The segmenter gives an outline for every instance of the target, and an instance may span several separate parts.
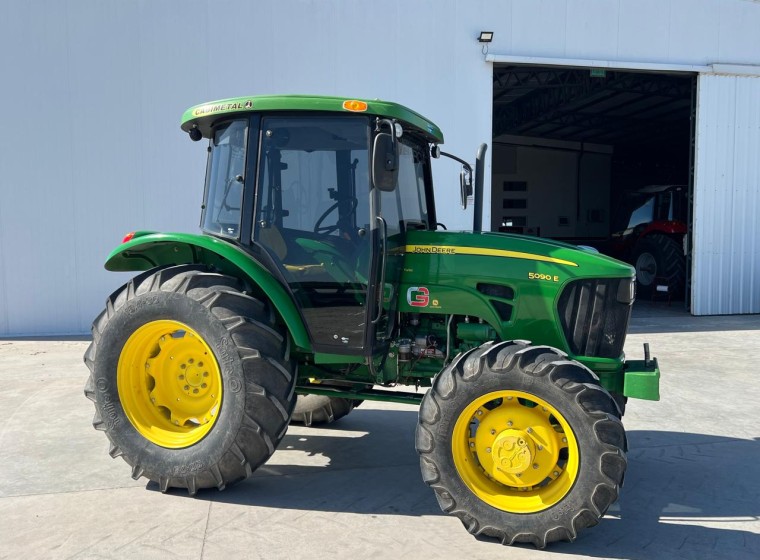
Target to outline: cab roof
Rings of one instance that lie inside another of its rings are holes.
[[[401,105],[389,101],[308,95],[273,95],[271,96],[255,96],[231,98],[197,105],[184,112],[181,125],[183,131],[187,132],[196,127],[206,138],[210,137],[213,125],[222,117],[247,113],[283,111],[324,111],[342,113],[364,114],[398,120],[404,125],[412,127],[423,134],[430,143],[443,143],[444,139],[441,130],[433,123],[421,115]]]

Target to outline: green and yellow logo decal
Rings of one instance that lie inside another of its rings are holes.
[[[474,247],[454,246],[422,245],[406,245],[402,250],[408,254],[430,254],[453,255],[464,255],[485,256],[502,257],[544,262],[576,267],[578,264],[567,260],[541,255],[515,251]]]

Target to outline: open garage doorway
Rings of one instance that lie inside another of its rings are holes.
[[[493,79],[492,231],[528,234],[590,246],[637,266],[640,298],[683,300],[688,292],[689,260],[696,74],[619,71],[608,69],[495,64]]]

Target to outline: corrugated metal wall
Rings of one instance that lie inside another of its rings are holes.
[[[87,332],[105,297],[131,275],[105,272],[102,260],[127,231],[137,229],[196,231],[205,162],[204,146],[190,142],[179,130],[179,117],[187,107],[204,101],[245,94],[307,93],[393,99],[417,109],[444,129],[447,150],[473,160],[477,145],[491,135],[492,71],[475,39],[481,29],[495,31],[491,54],[686,64],[737,63],[760,64],[760,3],[740,0],[390,0],[329,4],[321,0],[282,0],[274,3],[239,0],[122,0],[114,3],[95,0],[6,0],[0,18],[0,101],[4,134],[0,135],[0,336]],[[725,295],[709,275],[718,273],[712,245],[729,243],[739,252],[758,245],[757,231],[750,220],[721,239],[723,223],[705,237],[708,253],[697,256],[699,312],[731,312],[729,304],[704,310],[701,293]],[[438,160],[435,174],[439,219],[451,229],[471,227],[472,213],[458,209],[458,166]],[[737,283],[743,294],[753,288],[747,269],[720,279]],[[752,165],[750,149],[736,156],[734,171]],[[484,224],[490,223],[490,174],[487,170]],[[751,212],[749,198],[735,204],[749,216],[757,213],[757,197]],[[698,165],[709,175],[710,154],[704,153]],[[749,179],[737,176],[743,188],[751,188]],[[758,311],[757,297],[745,308]],[[718,188],[716,181],[704,179],[708,188]],[[711,111],[719,128],[721,115]],[[722,185],[734,185],[724,176]]]
[[[131,229],[197,232],[206,156],[204,142],[192,143],[179,128],[181,113],[194,104],[232,96],[290,93],[305,93],[389,99],[416,109],[444,129],[447,150],[473,160],[478,144],[491,138],[491,65],[486,63],[476,36],[490,21],[508,21],[509,11],[492,0],[466,3],[455,0],[387,0],[329,6],[322,0],[263,2],[236,0],[99,1],[95,0],[3,0],[0,16],[0,104],[3,132],[0,136],[0,336],[86,333],[109,293],[133,275],[104,271],[103,260]],[[440,221],[455,229],[472,224],[472,209],[464,213],[458,205],[458,164],[439,161],[436,172]]]
[[[720,314],[760,313],[760,77],[702,74],[698,80],[694,205],[692,312],[697,315]]]

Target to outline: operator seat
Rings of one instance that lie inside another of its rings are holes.
[[[280,230],[277,226],[271,225],[271,226],[259,229],[258,241],[272,252],[277,260],[295,281],[309,281],[332,280],[325,267],[324,263],[320,263],[316,262],[299,264],[287,262],[289,250],[287,241]]]

